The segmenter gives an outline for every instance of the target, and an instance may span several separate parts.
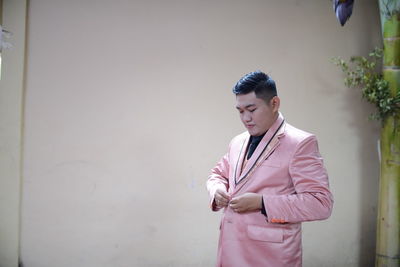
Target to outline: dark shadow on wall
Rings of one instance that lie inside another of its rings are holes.
[[[379,184],[379,170],[378,143],[380,128],[380,122],[375,120],[370,120],[368,116],[375,111],[374,107],[362,98],[360,88],[345,88],[340,90],[340,94],[343,94],[343,102],[341,106],[345,114],[348,114],[343,121],[343,125],[348,127],[351,133],[358,137],[358,145],[359,149],[356,159],[359,162],[354,162],[354,166],[360,166],[359,175],[361,178],[358,186],[360,199],[359,201],[360,205],[356,214],[347,214],[348,218],[352,218],[360,224],[357,226],[359,239],[356,241],[359,248],[358,255],[358,267],[365,267],[374,266],[375,256],[377,208]],[[361,50],[359,55],[365,55],[369,52]],[[348,192],[350,197],[345,201],[352,201],[352,193]],[[327,84],[326,89],[331,86]],[[350,225],[353,222],[349,221]]]
[[[355,101],[361,98],[361,94],[360,90],[349,90],[351,95],[348,100],[349,113],[353,114],[349,118],[351,125],[354,125],[355,132],[360,136],[361,146],[359,153],[360,166],[362,166],[361,173],[363,178],[360,187],[360,205],[361,218],[359,232],[360,230],[360,239],[359,262],[359,267],[371,266],[375,266],[376,232],[377,213],[379,186],[380,165],[378,153],[378,141],[380,137],[380,131],[381,125],[380,121],[372,120],[367,121],[365,118],[375,111],[375,107],[367,102],[363,99],[360,105],[354,106]],[[365,56],[376,46],[383,47],[381,37],[381,26],[380,22],[378,1],[372,1],[365,5],[360,6],[358,11],[362,14],[370,14],[376,12],[376,16],[364,19],[365,29],[371,29],[362,35],[364,39],[360,40],[360,54]],[[378,39],[372,39],[378,35]],[[370,46],[370,50],[365,49]],[[350,99],[354,97],[353,101]]]
[[[377,209],[379,178],[379,162],[377,142],[378,142],[380,130],[380,122],[375,120],[370,120],[369,117],[375,110],[374,106],[362,99],[360,88],[341,88],[339,92],[337,88],[333,88],[331,84],[324,83],[324,80],[317,77],[319,83],[326,85],[322,88],[328,88],[329,93],[336,92],[333,94],[343,93],[341,107],[346,115],[343,121],[343,125],[348,127],[349,131],[353,134],[358,137],[360,150],[356,151],[358,156],[356,158],[359,162],[354,162],[354,166],[360,166],[359,175],[361,178],[359,185],[360,205],[357,214],[348,214],[349,219],[355,218],[355,221],[359,221],[358,230],[360,239],[356,241],[359,246],[358,257],[358,266],[363,267],[374,266],[375,256],[376,231]],[[364,48],[365,52],[360,50],[360,55],[366,55],[369,51]],[[348,192],[350,197],[345,201],[352,201],[351,192]]]
[[[368,116],[374,110],[370,104],[360,99],[361,95],[360,91],[356,89],[349,89],[346,99],[347,108],[350,115],[347,122],[354,132],[359,138],[360,142],[359,161],[359,166],[361,166],[360,175],[362,178],[359,185],[360,193],[360,217],[359,234],[360,238],[359,243],[359,267],[374,266],[376,231],[377,208],[379,180],[379,163],[377,142],[379,138],[379,127],[380,123],[377,121],[368,120]]]

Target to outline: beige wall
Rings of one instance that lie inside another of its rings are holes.
[[[8,41],[14,45],[12,49],[2,51],[2,63],[0,85],[0,267],[18,267],[19,241],[20,194],[21,180],[21,147],[23,86],[24,70],[25,36],[26,8],[26,0],[3,0],[3,9],[2,24],[6,30],[10,31],[14,34]]]
[[[266,0],[206,0],[90,1],[32,0],[29,9],[25,136],[24,189],[22,220],[22,260],[27,267],[117,266],[212,266],[215,260],[220,213],[210,213],[204,184],[210,169],[225,151],[230,138],[244,130],[238,119],[230,89],[243,74],[258,69],[268,72],[276,80],[282,101],[282,111],[291,124],[317,134],[328,171],[336,203],[332,216],[328,221],[304,223],[304,266],[372,266],[374,250],[378,169],[376,148],[378,125],[366,119],[372,108],[361,100],[359,92],[344,88],[340,71],[329,62],[331,57],[365,54],[375,46],[381,44],[377,1],[357,1],[352,19],[342,28],[335,18],[330,1]]]

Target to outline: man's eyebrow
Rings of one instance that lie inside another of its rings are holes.
[[[256,105],[254,104],[249,104],[247,105],[243,108],[248,108]],[[240,107],[238,106],[236,106],[236,109],[240,109]]]

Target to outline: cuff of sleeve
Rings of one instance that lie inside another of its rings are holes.
[[[267,217],[268,217],[266,211],[264,203],[264,199],[262,196],[262,201],[261,205],[262,203],[261,213]]]
[[[218,211],[218,209],[216,205],[215,199],[213,198],[210,205],[212,211]]]

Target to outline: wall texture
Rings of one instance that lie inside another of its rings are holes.
[[[361,100],[359,91],[344,88],[340,70],[330,63],[330,57],[338,56],[364,55],[375,46],[381,45],[378,7],[376,1],[357,1],[352,18],[344,28],[335,19],[330,1],[310,0],[249,0],[141,0],[91,1],[31,0],[28,12],[28,43],[26,101],[25,105],[24,188],[22,216],[22,260],[27,267],[212,266],[215,261],[220,213],[209,212],[205,183],[210,169],[225,152],[231,138],[244,130],[236,113],[230,89],[243,74],[258,69],[266,71],[276,80],[282,101],[282,112],[291,124],[317,134],[335,198],[335,207],[331,218],[323,222],[305,223],[303,228],[304,266],[372,266],[374,254],[378,169],[377,144],[379,125],[366,119],[372,108]]]
[[[3,50],[1,55],[2,63],[0,85],[0,267],[18,267],[19,241],[19,234],[21,174],[22,126],[24,74],[25,42],[26,4],[26,0],[2,0],[3,7],[2,11],[3,15],[1,24],[7,30],[13,33],[8,41],[13,45],[13,49]]]

